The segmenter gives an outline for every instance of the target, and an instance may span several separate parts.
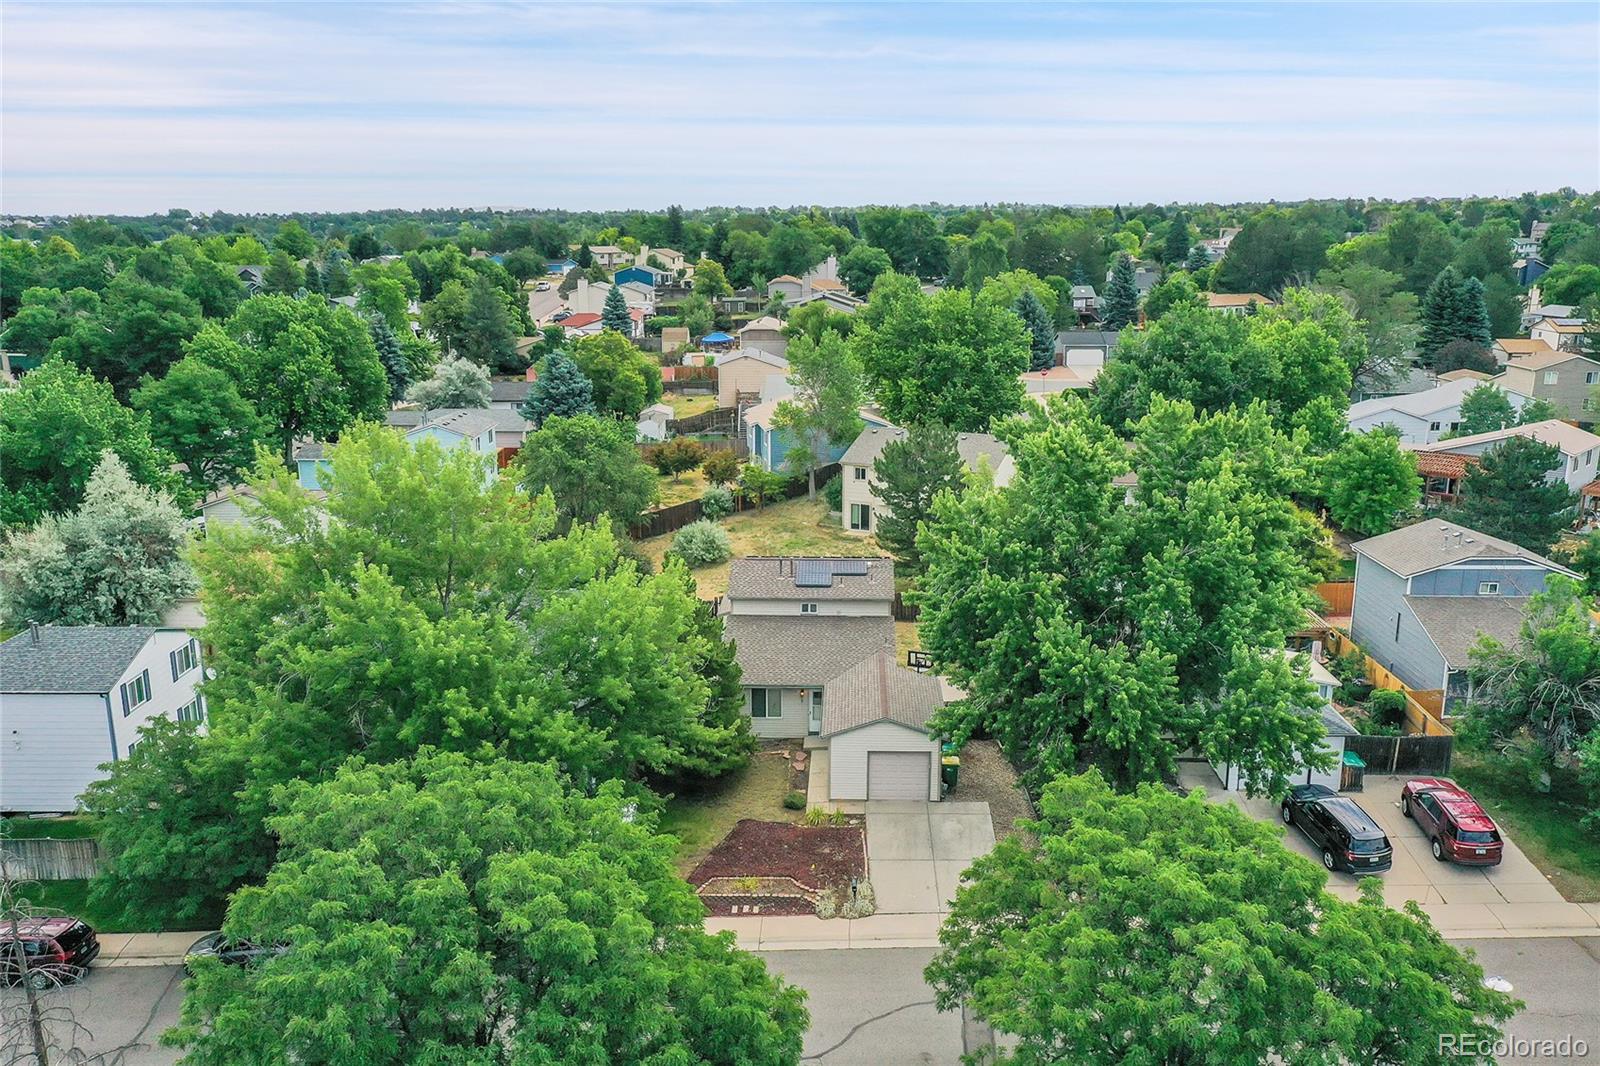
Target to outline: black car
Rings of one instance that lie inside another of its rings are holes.
[[[1329,871],[1342,870],[1357,874],[1375,873],[1387,870],[1392,866],[1393,851],[1389,840],[1371,816],[1352,800],[1323,785],[1306,784],[1293,786],[1282,802],[1281,817],[1286,825],[1298,827],[1319,850],[1323,864]]]
[[[231,941],[222,932],[214,932],[201,938],[192,944],[185,954],[185,967],[192,974],[194,960],[201,958],[214,957],[226,965],[249,966],[268,958],[283,954],[287,949],[286,945],[261,946],[247,941]]]

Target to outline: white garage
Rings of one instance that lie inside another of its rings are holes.
[[[940,800],[940,739],[930,734],[926,723],[943,704],[942,690],[937,677],[896,666],[889,651],[883,649],[823,686],[822,738],[828,741],[830,752],[829,798],[833,800]]]
[[[1295,659],[1304,659],[1308,665],[1309,677],[1317,686],[1321,703],[1317,710],[1325,734],[1324,747],[1332,756],[1332,770],[1312,770],[1301,763],[1290,777],[1290,784],[1320,784],[1337,791],[1341,788],[1342,766],[1346,737],[1359,733],[1330,702],[1339,681],[1327,668],[1313,658],[1300,652],[1286,653]],[[1248,791],[1248,775],[1237,764],[1212,762],[1211,767],[1226,791]]]

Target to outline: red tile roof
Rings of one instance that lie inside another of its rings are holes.
[[[1448,452],[1417,452],[1418,472],[1425,477],[1462,478],[1465,474],[1467,469],[1478,464],[1478,457]]]
[[[601,320],[602,315],[590,312],[573,314],[558,324],[566,328],[580,328],[588,326]]]

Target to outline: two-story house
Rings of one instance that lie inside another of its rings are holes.
[[[814,755],[813,773],[828,772],[830,800],[940,799],[939,740],[928,728],[928,721],[944,702],[939,679],[896,666],[894,658],[894,570],[889,558],[746,557],[733,560],[722,608],[724,638],[733,642],[753,731],[759,738],[804,739]]]
[[[84,788],[105,776],[100,766],[127,758],[140,741],[140,730],[156,718],[205,723],[205,702],[195,689],[204,675],[199,644],[186,631],[151,627],[78,627],[32,626],[0,645],[0,811],[36,813],[73,811]]]
[[[589,247],[594,262],[605,269],[613,269],[633,262],[633,256],[619,247],[611,245],[597,245]]]
[[[1464,397],[1483,382],[1479,377],[1463,376],[1421,392],[1363,400],[1351,405],[1346,414],[1351,431],[1364,432],[1382,427],[1394,427],[1403,443],[1430,444],[1457,430],[1461,421],[1461,404]],[[1527,402],[1528,394],[1497,381],[1514,410],[1519,410]]]
[[[1466,458],[1469,462],[1477,460],[1512,437],[1522,437],[1555,447],[1559,453],[1559,461],[1547,474],[1547,480],[1563,482],[1571,492],[1578,493],[1589,483],[1600,477],[1600,436],[1558,419],[1553,419],[1415,446],[1420,462],[1422,455],[1446,453]]]
[[[1528,598],[1543,590],[1550,574],[1576,576],[1570,569],[1517,545],[1446,521],[1431,519],[1353,544],[1357,559],[1350,633],[1364,652],[1414,690],[1443,690],[1445,713],[1471,697],[1470,651],[1482,634],[1508,644],[1516,640]]]
[[[737,331],[739,344],[742,349],[756,349],[782,357],[786,356],[788,339],[784,333],[785,325],[781,320],[770,316],[762,316],[748,323]]]
[[[1583,342],[1587,325],[1586,320],[1570,317],[1544,317],[1532,323],[1529,328],[1530,339],[1541,339],[1556,350],[1579,351]]]
[[[455,408],[423,411],[418,409],[391,411],[386,417],[389,424],[403,432],[407,440],[414,445],[425,438],[431,438],[445,448],[465,447],[496,461],[486,467],[486,479],[492,479],[503,458],[500,453],[502,445],[514,450],[531,427],[517,412],[503,409]],[[322,478],[328,469],[324,443],[316,441],[306,441],[297,446],[294,453],[300,487],[310,490],[322,490]]]
[[[886,507],[875,493],[878,483],[873,467],[889,442],[906,439],[906,430],[892,426],[867,426],[840,458],[842,485],[842,526],[847,531],[864,535],[874,531]],[[1004,442],[988,433],[957,433],[957,451],[966,470],[971,471],[986,467],[998,487],[1009,484],[1015,472],[1014,463]]]
[[[1498,380],[1505,388],[1534,398],[1550,400],[1556,407],[1559,417],[1582,423],[1593,423],[1600,419],[1600,413],[1595,410],[1593,399],[1600,382],[1600,362],[1590,356],[1567,350],[1548,350],[1510,358]]]

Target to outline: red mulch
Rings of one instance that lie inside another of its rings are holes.
[[[852,877],[865,877],[864,832],[861,826],[813,827],[743,818],[691,873],[688,881],[697,887],[713,877],[775,876],[792,878],[813,889],[847,885]]]

